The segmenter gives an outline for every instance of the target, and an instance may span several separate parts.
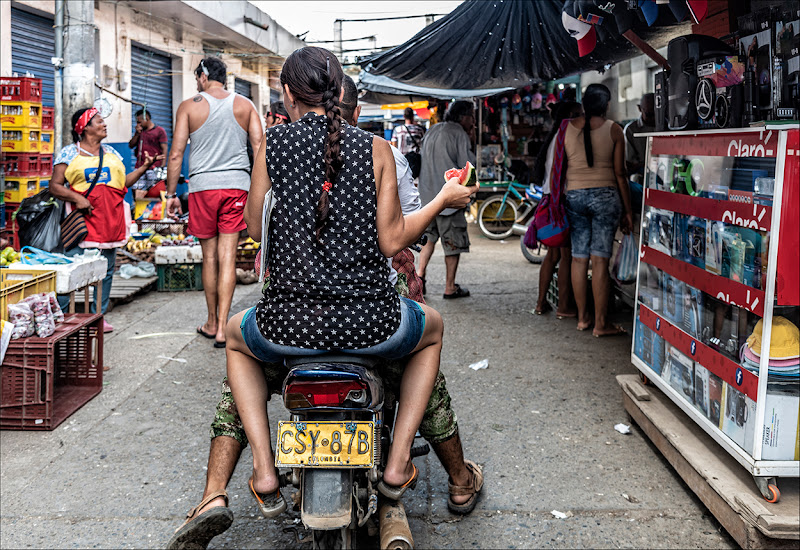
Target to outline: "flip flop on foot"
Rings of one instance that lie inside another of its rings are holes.
[[[576,328],[579,331],[585,331],[590,329],[593,327],[594,323],[589,323],[588,325],[581,327],[580,324],[580,322]]]
[[[415,489],[419,475],[419,470],[412,462],[413,473],[412,477],[400,487],[387,484],[382,480],[378,483],[377,488],[380,493],[389,499],[396,501],[400,499],[408,489]]]
[[[533,312],[537,315],[542,315],[551,311],[552,311],[552,307],[547,303],[546,302],[540,307],[536,307]]]
[[[280,487],[273,493],[267,494],[255,492],[252,476],[249,481],[249,486],[251,493],[256,500],[260,511],[265,518],[273,518],[283,513],[287,509],[287,504],[280,491]]]
[[[556,319],[561,320],[569,318],[575,318],[577,317],[577,313],[564,313],[556,311]]]
[[[198,327],[197,328],[197,333],[203,336],[208,339],[213,339],[215,338],[215,334],[210,334],[204,331],[202,326]]]
[[[472,481],[470,485],[464,486],[458,486],[448,483],[449,489],[448,507],[450,511],[462,515],[471,513],[477,504],[478,496],[482,489],[484,478],[482,468],[477,464],[469,460],[465,460],[465,465],[472,475]],[[452,496],[470,496],[468,500],[459,504],[454,502]]]
[[[597,330],[593,331],[593,335],[595,338],[615,336],[622,335],[626,335],[629,333],[624,328],[618,325],[614,325],[609,329],[599,332]]]
[[[228,498],[226,492],[213,493],[204,498],[199,505],[189,511],[187,518],[183,525],[176,530],[166,547],[167,550],[196,549],[205,549],[213,538],[228,529],[233,522],[234,516],[232,512],[228,507]],[[221,496],[225,501],[225,506],[214,507],[201,514],[200,511],[213,500]]]
[[[220,342],[215,340],[213,347],[216,348],[221,349],[226,348],[226,342]]]
[[[455,286],[456,290],[454,293],[447,294],[443,294],[443,299],[453,299],[465,297],[470,297],[470,292],[466,288],[462,288],[460,285],[456,284]]]

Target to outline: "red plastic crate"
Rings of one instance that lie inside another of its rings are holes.
[[[42,130],[54,130],[54,107],[50,107],[42,106],[41,116],[42,124],[41,123]]]
[[[41,157],[38,153],[3,153],[0,156],[0,164],[6,176],[33,176],[37,177],[41,175],[43,171]],[[49,164],[52,165],[53,155],[46,155],[49,160]]]
[[[64,322],[58,325],[55,334],[46,338],[32,337],[11,341],[0,371],[0,429],[43,430],[52,430],[101,391],[103,383],[103,315],[81,314],[67,315]]]
[[[40,154],[39,163],[39,176],[48,178],[52,175],[53,163],[53,154]]]
[[[41,103],[41,79],[30,77],[5,77],[0,79],[0,101],[23,101]]]

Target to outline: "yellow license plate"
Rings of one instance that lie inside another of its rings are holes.
[[[353,467],[360,468],[371,468],[374,464],[374,422],[334,421],[304,422],[287,422],[281,421],[279,425],[277,442],[276,467],[343,468]]]

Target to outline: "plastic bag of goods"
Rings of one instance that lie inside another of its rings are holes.
[[[34,320],[35,332],[38,337],[43,338],[50,337],[55,331],[55,317],[51,309],[50,299],[47,293],[42,293],[27,297],[23,302],[28,304],[34,315]]]
[[[8,314],[9,320],[14,326],[11,338],[18,339],[31,336],[35,333],[34,314],[29,305],[25,302],[16,304],[8,304]]]

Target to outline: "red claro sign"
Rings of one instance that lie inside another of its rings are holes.
[[[778,132],[764,129],[760,131],[752,131],[737,133],[692,134],[671,136],[653,136],[652,155],[665,155],[731,157],[776,157],[778,152]]]

